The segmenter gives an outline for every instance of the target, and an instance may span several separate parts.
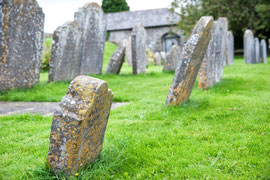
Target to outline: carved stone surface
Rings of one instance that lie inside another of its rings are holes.
[[[262,63],[267,63],[267,47],[265,39],[262,39],[260,43],[260,49],[261,53]]]
[[[250,30],[246,30],[244,36],[244,53],[245,63],[250,64],[256,63],[255,57],[254,40],[254,36],[252,31]]]
[[[133,74],[138,74],[145,73],[146,69],[146,32],[144,28],[143,24],[139,23],[135,25],[131,34],[132,55]]]
[[[256,63],[260,63],[260,46],[259,39],[256,37],[254,40],[254,45],[255,55],[255,59]]]
[[[39,76],[40,72],[43,38],[44,19],[44,15],[41,9],[38,4],[35,0],[22,1],[10,0],[0,0],[0,90],[6,90],[16,88],[28,88],[39,82]]]
[[[54,172],[62,172],[68,175],[73,175],[77,172],[79,168],[94,162],[99,156],[101,150],[108,119],[113,97],[112,91],[108,90],[108,86],[106,82],[98,79],[87,76],[77,76],[71,83],[66,93],[54,114],[51,129],[49,151],[47,157],[48,163]]]
[[[175,45],[171,50],[165,59],[163,67],[163,71],[175,71],[180,60],[181,54],[182,54],[182,50],[179,46]]]
[[[52,46],[52,58],[50,64],[49,81],[70,80],[80,74],[101,74],[102,72],[103,59],[106,35],[106,22],[107,24],[106,16],[99,5],[95,3],[88,3],[83,7],[78,10],[75,14],[74,22],[67,22],[64,26],[57,28],[54,34],[54,42]]]
[[[226,64],[230,65],[233,65],[234,63],[234,37],[232,31],[228,31],[227,35],[228,37],[228,63]]]
[[[213,17],[203,16],[196,25],[192,32],[191,36],[183,47],[181,56],[180,61],[176,70],[173,82],[170,88],[168,96],[166,101],[166,105],[178,105],[186,102],[189,98],[193,87],[196,80],[196,77],[200,68],[202,62],[207,50],[211,37],[211,29],[213,25]]]
[[[125,47],[122,45],[120,45],[111,57],[106,71],[106,74],[119,74],[122,66],[124,62],[125,58]]]

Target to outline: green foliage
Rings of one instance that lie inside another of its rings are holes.
[[[185,34],[189,34],[194,26],[201,16],[212,16],[216,19],[220,17],[227,17],[229,21],[229,28],[233,31],[234,35],[242,37],[243,33],[246,29],[252,29],[256,36],[263,38],[269,37],[270,31],[270,1],[268,0],[205,0],[175,0],[172,4],[172,11],[176,11],[180,12],[181,20],[179,23],[179,27],[184,30]]]
[[[125,11],[129,11],[130,9],[126,1],[127,0],[103,0],[102,3],[102,8],[105,13],[118,12]]]
[[[52,38],[49,38],[45,39],[45,41],[43,47],[42,62],[41,66],[41,70],[46,71],[50,70],[49,69],[49,64],[51,57],[52,39],[53,40]]]

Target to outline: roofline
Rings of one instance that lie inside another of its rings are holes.
[[[114,12],[106,13],[106,15],[111,14],[121,13],[125,13],[130,12],[131,13],[136,12],[149,11],[156,10],[160,10],[165,9],[170,10],[169,6],[168,8],[160,8],[150,9],[142,10],[130,11],[126,11]]]
[[[146,29],[149,28],[157,28],[164,27],[177,26],[177,24],[167,24],[169,25],[165,25],[153,26],[147,26],[143,27]],[[126,28],[124,29],[119,29],[111,30],[107,29],[107,31],[113,32],[114,31],[124,31],[127,30],[125,31],[130,30],[134,29],[132,28]]]

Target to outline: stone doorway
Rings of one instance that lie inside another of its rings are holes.
[[[163,50],[167,53],[171,52],[170,51],[174,45],[179,45],[180,40],[180,36],[176,35],[178,34],[170,33],[165,34],[162,38],[163,46]]]

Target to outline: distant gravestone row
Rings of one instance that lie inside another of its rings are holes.
[[[250,30],[246,30],[244,36],[244,53],[245,63],[249,64],[262,63],[267,63],[267,47],[266,42],[263,38],[260,43],[258,38],[254,38],[253,32]]]
[[[8,0],[0,0],[0,90],[6,90],[16,88],[28,88],[39,82],[43,40],[44,15],[41,9],[38,4],[35,0],[22,1]]]
[[[72,79],[78,75],[87,74],[102,74],[103,59],[106,35],[106,24],[107,26],[106,16],[99,5],[95,3],[88,3],[77,12],[75,14],[74,22],[68,22],[61,27],[58,27],[56,31],[54,32],[52,49],[50,65],[49,77],[49,81],[59,81],[68,80]]]

